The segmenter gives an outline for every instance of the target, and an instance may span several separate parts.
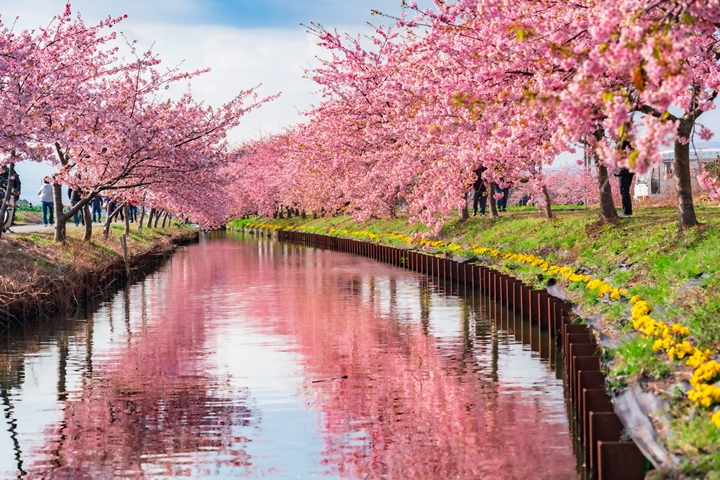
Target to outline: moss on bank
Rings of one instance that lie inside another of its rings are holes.
[[[295,227],[305,231],[366,239],[375,234],[385,243],[404,243],[442,255],[472,257],[477,247],[488,247],[508,253],[532,254],[558,266],[566,266],[628,292],[628,296],[638,295],[654,307],[653,317],[669,324],[677,323],[690,329],[689,341],[698,348],[720,353],[720,208],[700,205],[697,209],[701,226],[682,233],[678,233],[676,211],[672,208],[638,208],[634,217],[625,218],[616,226],[599,224],[597,208],[555,211],[557,218],[549,223],[536,212],[512,208],[500,218],[472,217],[464,222],[453,220],[445,224],[438,237],[429,238],[422,247],[408,238],[427,234],[426,227],[401,219],[380,219],[359,224],[346,217],[311,219],[294,218],[273,220],[253,218],[231,222],[229,227],[238,229],[259,223],[280,227]],[[693,372],[685,363],[653,349],[654,339],[636,334],[630,320],[630,304],[625,297],[617,301],[588,289],[582,283],[565,284],[572,299],[585,316],[599,315],[603,324],[618,340],[618,345],[606,351],[612,362],[608,363],[611,386],[616,389],[641,380],[659,388],[681,384],[692,376]],[[672,433],[666,445],[672,453],[682,456],[682,463],[678,468],[685,476],[701,477],[720,469],[720,429],[710,422],[709,414],[720,407],[720,401],[705,410],[694,405],[683,395],[666,388],[662,394],[669,401]],[[544,286],[549,277],[545,271],[531,265],[508,262],[494,262],[494,267],[508,271],[530,284]],[[487,263],[493,263],[491,259],[480,258]],[[389,238],[390,233],[403,234]]]
[[[83,301],[85,296],[95,294],[108,287],[108,281],[126,270],[119,239],[125,229],[120,225],[113,225],[107,239],[102,238],[100,226],[96,228],[92,239],[88,243],[82,240],[84,228],[68,229],[68,239],[63,245],[53,242],[53,230],[49,229],[29,234],[5,234],[0,242],[0,324],[19,323],[31,316],[46,315],[73,308]],[[176,243],[196,237],[197,231],[184,225],[176,223],[164,229],[152,229],[132,230],[127,241],[129,261],[132,268],[142,268],[143,264],[162,258],[174,249]]]

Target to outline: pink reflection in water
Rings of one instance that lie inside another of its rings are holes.
[[[281,339],[286,348],[297,352],[305,379],[300,393],[309,408],[322,412],[321,421],[310,434],[324,438],[315,473],[350,478],[579,478],[559,383],[548,389],[537,386],[555,380],[551,372],[534,382],[516,371],[537,360],[525,351],[525,363],[513,364],[512,357],[523,349],[507,338],[502,346],[491,323],[482,318],[476,303],[435,293],[416,275],[362,258],[264,241],[225,239],[191,247],[175,257],[163,272],[145,281],[142,290],[114,301],[124,303],[127,321],[136,327],[94,358],[88,346],[91,367],[85,369],[81,390],[65,400],[61,421],[47,433],[47,441],[27,470],[34,476],[89,478],[211,475],[216,462],[237,474],[255,476],[254,459],[246,450],[247,440],[233,427],[252,426],[262,432],[262,425],[253,425],[255,413],[246,400],[253,393],[237,386],[237,379],[222,378],[210,372],[215,346],[233,341],[224,335],[235,322]],[[521,380],[508,385],[501,383],[504,368]],[[450,333],[440,333],[438,323],[450,324]],[[443,318],[432,317],[441,304]],[[474,328],[468,328],[468,315],[472,316]],[[259,358],[253,369],[267,360]]]
[[[285,248],[292,253],[277,259],[277,246],[266,244],[265,254],[252,277],[267,285],[283,285],[278,305],[276,297],[253,296],[243,308],[266,326],[270,317],[276,333],[291,336],[304,356],[304,365],[310,379],[336,379],[312,384],[315,406],[326,414],[321,430],[327,438],[323,461],[345,478],[577,478],[576,463],[561,390],[555,389],[555,398],[539,397],[534,384],[505,386],[475,371],[484,369],[462,368],[458,355],[446,356],[436,337],[427,334],[419,316],[391,308],[402,300],[416,303],[421,317],[423,297],[428,296],[417,276],[364,259],[325,251],[309,251],[293,246]],[[399,300],[383,290],[398,290],[396,281],[383,282],[383,277],[394,277],[417,287]],[[489,342],[475,344],[476,354],[492,347]],[[462,350],[464,339],[459,329],[454,349]],[[460,301],[453,315],[459,325],[462,321]],[[280,263],[296,265],[291,272],[275,267]]]

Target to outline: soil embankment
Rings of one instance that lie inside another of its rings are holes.
[[[107,239],[103,238],[98,230],[90,242],[83,242],[81,229],[69,230],[69,238],[65,244],[52,242],[53,229],[41,232],[4,235],[0,242],[0,325],[21,324],[29,319],[72,310],[92,298],[113,290],[127,279],[128,267],[132,277],[147,270],[172,253],[180,244],[195,240],[198,235],[198,231],[182,225],[176,225],[163,229],[132,230],[127,238],[128,261],[126,266],[120,242],[123,229],[120,225],[114,225]]]

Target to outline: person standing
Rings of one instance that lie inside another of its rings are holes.
[[[16,170],[11,177],[10,174],[10,167],[7,165],[2,165],[2,169],[0,173],[0,206],[4,201],[9,186],[12,190],[9,194],[10,196],[8,204],[6,205],[5,218],[0,219],[0,227],[4,233],[4,231],[8,231],[9,227],[13,224],[15,216],[15,207],[17,204],[21,191],[21,183],[19,175]]]
[[[487,204],[487,187],[483,178],[482,177],[482,173],[488,168],[482,167],[474,171],[476,172],[477,178],[473,185],[474,192],[473,193],[473,216],[477,216],[478,206],[480,206],[480,215],[484,217]]]
[[[618,215],[622,217],[632,216],[632,199],[630,193],[630,189],[634,175],[634,173],[629,171],[627,168],[622,168],[614,175],[619,178],[619,187],[622,203],[622,212]],[[632,149],[630,142],[625,140],[622,145],[621,150]]]
[[[81,192],[78,190],[68,189],[68,194],[70,201],[72,208],[80,201],[81,197]],[[79,210],[73,215],[73,220],[76,227],[78,227],[81,222],[84,226],[84,220],[81,209]]]
[[[92,223],[96,222],[100,223],[102,220],[102,212],[103,200],[100,195],[96,195],[91,201],[92,219]]]
[[[43,184],[38,191],[38,196],[41,202],[44,227],[47,227],[54,224],[54,207],[53,186],[49,177],[46,176],[43,180]]]
[[[506,212],[507,203],[509,196],[510,183],[505,183],[502,177],[500,180],[501,184],[506,184],[506,187],[500,187],[500,184],[496,188],[496,194],[502,194],[502,197],[499,198],[497,202],[497,207],[498,211]]]
[[[128,211],[129,223],[133,223],[137,221],[137,215],[138,207],[132,201],[128,201],[127,203],[128,207]]]
[[[109,217],[112,215],[110,222],[114,222],[119,216],[121,221],[124,221],[124,216],[122,208],[118,209],[118,204],[117,200],[109,197],[106,204],[107,208],[107,216]]]

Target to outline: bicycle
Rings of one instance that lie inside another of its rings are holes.
[[[16,204],[15,195],[11,195],[9,200],[7,204],[4,218],[2,222],[2,232],[9,232],[15,217]]]

